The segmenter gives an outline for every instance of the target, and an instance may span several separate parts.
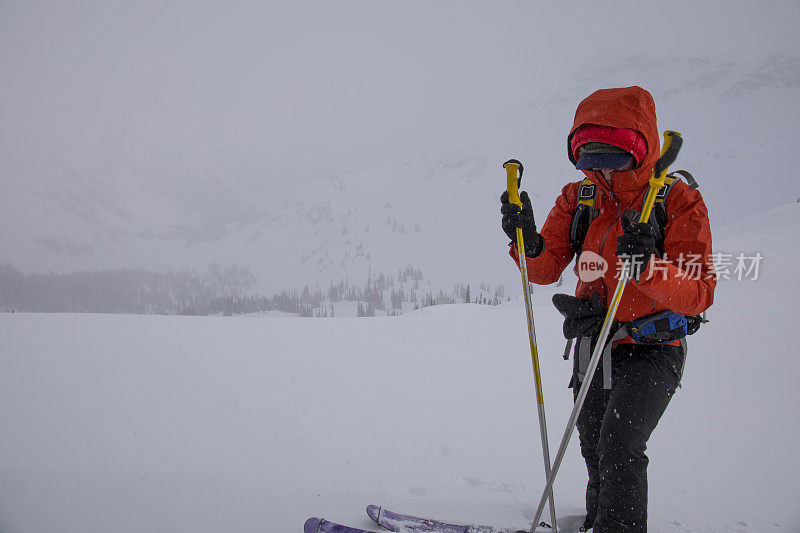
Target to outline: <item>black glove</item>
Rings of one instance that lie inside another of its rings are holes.
[[[544,239],[537,231],[533,213],[532,205],[527,192],[523,191],[519,194],[522,202],[522,207],[516,205],[509,202],[509,196],[506,190],[501,196],[502,229],[511,240],[511,244],[516,245],[516,228],[522,228],[524,244],[526,253],[526,257],[534,258],[540,255],[544,249]]]
[[[600,329],[604,320],[606,312],[602,303],[599,292],[593,292],[589,298],[581,298],[564,294],[555,294],[552,298],[553,303],[558,310],[565,318],[563,326],[563,331],[565,338],[570,339],[586,336],[590,336]]]
[[[647,267],[656,245],[654,232],[652,226],[648,223],[640,223],[632,224],[626,217],[622,217],[621,222],[624,234],[617,238],[618,245],[615,254],[622,258],[631,260],[631,275],[637,282],[641,274]]]

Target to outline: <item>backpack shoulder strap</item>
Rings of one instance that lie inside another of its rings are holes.
[[[691,190],[700,187],[692,174],[685,170],[678,170],[669,173],[666,177],[664,186],[658,191],[652,213],[650,222],[653,227],[656,238],[657,249],[662,257],[664,254],[664,243],[666,236],[666,227],[668,220],[666,209],[666,201],[674,185],[683,177]]]
[[[686,180],[690,189],[696,189],[700,187],[692,175],[692,174],[685,170],[678,170],[668,174],[665,178],[664,186],[659,190],[656,196],[656,202],[654,206],[657,211],[662,211],[665,218],[664,222],[666,222],[666,218],[665,203],[668,196],[675,184],[682,178]]]
[[[581,253],[586,234],[591,223],[597,215],[597,210],[595,204],[598,188],[596,184],[588,178],[584,178],[579,186],[576,209],[573,213],[570,230],[570,242],[577,256]]]
[[[691,173],[685,170],[677,170],[668,174],[668,176],[676,177],[673,175],[677,175],[684,178],[691,189],[696,189],[700,186]]]
[[[676,182],[680,181],[681,177],[685,179],[690,189],[695,189],[699,188],[699,185],[692,175],[692,174],[685,170],[678,170],[667,174],[665,180],[665,184],[658,192],[656,198],[656,203],[664,203],[666,199]]]
[[[586,205],[590,207],[594,207],[597,189],[596,185],[590,178],[584,178],[579,186],[578,195],[578,205]]]

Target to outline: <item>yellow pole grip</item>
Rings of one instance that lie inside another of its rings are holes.
[[[658,191],[664,186],[669,164],[661,165],[657,164],[653,174],[649,181],[649,188],[639,221],[640,223],[649,221],[650,215],[655,203]],[[670,130],[664,131],[664,142],[660,156],[659,161],[666,161],[665,154],[671,151],[677,153],[677,150],[673,149],[673,140],[681,137],[680,133]],[[680,142],[679,140],[674,148],[680,148]]]
[[[522,202],[520,198],[518,188],[519,181],[517,174],[520,164],[509,161],[503,165],[507,172],[507,189],[509,197],[509,202],[515,205],[522,207]],[[516,238],[517,250],[524,259],[525,249],[522,228],[516,228]]]
[[[520,167],[518,163],[508,162],[503,165],[507,172],[507,188],[510,203],[514,204],[521,207],[522,206],[522,202],[519,196],[517,172]]]

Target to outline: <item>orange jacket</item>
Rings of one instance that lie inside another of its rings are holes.
[[[586,170],[581,171],[598,186],[595,204],[599,214],[589,227],[582,250],[596,252],[610,265],[603,277],[588,283],[578,281],[575,296],[588,297],[593,291],[599,291],[607,308],[617,284],[619,262],[615,254],[618,236],[622,234],[621,218],[626,209],[640,211],[656,161],[660,154],[660,141],[653,98],[645,89],[635,87],[598,90],[579,104],[567,143],[568,153],[572,134],[582,124],[592,124],[634,129],[644,134],[649,151],[641,165],[632,170],[615,173],[611,184],[607,184],[600,171]],[[615,320],[627,321],[667,309],[689,316],[701,313],[712,305],[716,279],[712,258],[712,241],[707,209],[700,193],[680,181],[674,185],[665,203],[668,221],[665,229],[664,258],[653,257],[638,282],[631,281],[625,290]],[[541,230],[546,245],[541,256],[527,260],[528,275],[531,282],[542,284],[554,283],[573,258],[574,254],[569,238],[572,217],[578,203],[579,180],[564,187]],[[509,252],[518,264],[518,252],[513,246]]]

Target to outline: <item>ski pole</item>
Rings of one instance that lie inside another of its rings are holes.
[[[537,345],[528,277],[523,233],[521,228],[516,228],[516,240],[523,286],[523,291],[526,311],[528,330],[538,408],[538,414],[542,445],[546,478],[549,478],[551,474],[549,448],[542,388]],[[503,164],[507,174],[507,189],[510,203],[523,207],[518,191],[523,169],[522,165],[519,161],[512,159]],[[551,493],[549,498],[551,519],[553,532],[557,533],[556,515],[553,495]],[[519,169],[519,178],[516,176]]]
[[[624,262],[617,285],[590,360],[570,417],[552,467],[552,472],[548,477],[530,532],[534,533],[548,496],[552,492],[553,484],[579,415],[600,358],[602,354],[626,285],[631,275],[631,262],[629,257]],[[668,168],[674,161],[680,149],[683,140],[679,133],[674,131],[665,131],[664,136],[665,140],[663,149],[656,163],[653,175],[649,181],[649,189],[639,222],[648,222],[659,189],[663,187]]]

